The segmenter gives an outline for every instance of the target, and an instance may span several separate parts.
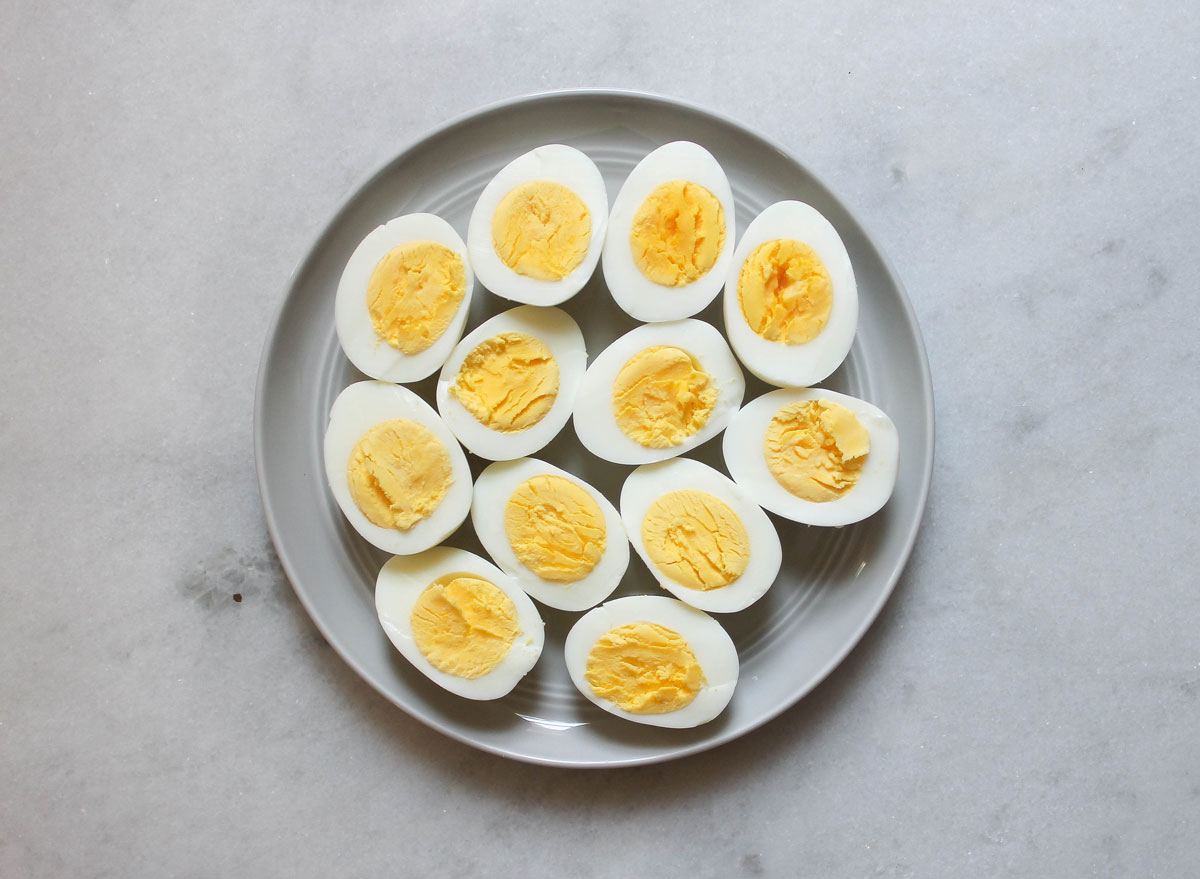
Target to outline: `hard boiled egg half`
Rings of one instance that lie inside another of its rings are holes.
[[[574,685],[587,699],[609,713],[634,722],[668,728],[689,728],[712,720],[725,709],[733,695],[739,672],[739,659],[734,644],[722,626],[706,614],[672,598],[653,596],[631,596],[612,600],[580,617],[568,634],[564,646],[565,662]]]
[[[729,269],[736,233],[734,202],[730,184],[720,164],[706,149],[692,142],[678,141],[656,148],[633,169],[614,200],[603,255],[603,272],[613,298],[622,309],[637,320],[652,322],[686,318],[702,310],[719,292]]]
[[[324,440],[324,458],[327,478],[336,502],[352,526],[370,543],[390,553],[407,554],[420,552],[439,543],[460,525],[469,511],[472,497],[471,472],[461,447],[434,410],[412,392],[400,386],[380,381],[364,381],[350,385],[339,394],[332,407]]]
[[[565,611],[582,611],[597,605],[616,589],[629,563],[629,542],[618,511],[597,489],[570,473],[542,461],[526,458],[489,465],[476,480],[471,520],[482,545],[501,568],[529,595],[546,605]]]
[[[607,223],[608,203],[604,181],[594,162],[582,152],[566,145],[552,144],[538,147],[507,164],[485,187],[476,204],[468,226],[468,245],[473,266],[482,284],[499,296],[518,302],[543,306],[561,303],[579,291],[593,274],[602,250]]]
[[[569,419],[585,371],[587,356],[583,336],[576,322],[562,310],[550,307],[520,306],[489,319],[467,335],[453,351],[439,375],[436,396],[439,411],[452,432],[471,452],[491,460],[507,460],[534,453],[553,439]]]
[[[447,222],[432,214],[420,213],[401,216],[370,232],[354,250],[342,274],[335,297],[335,324],[339,342],[348,359],[362,372],[374,378],[394,382],[413,382],[432,374],[442,365],[461,335],[472,296],[474,277],[464,242]]]
[[[815,208],[797,201],[784,201],[771,205],[752,221],[735,249],[725,286],[724,317],[729,343],[748,370],[768,383],[786,387],[809,386],[826,378],[843,362],[854,340],[858,317],[858,299],[855,277],[845,245],[834,227]]]
[[[620,499],[621,514],[634,548],[662,586],[679,599],[699,609],[711,612],[733,612],[742,610],[760,598],[774,582],[781,568],[782,550],[776,529],[762,509],[728,477],[700,462],[682,457],[639,467],[625,480]]]
[[[812,525],[841,526],[862,520],[880,510],[892,494],[897,475],[899,444],[896,428],[887,414],[866,401],[824,389],[780,389],[754,399],[736,414],[722,440],[725,463],[735,481],[764,508],[788,519]]]
[[[457,695],[476,700],[493,700],[508,694],[539,659],[544,643],[544,625],[534,604],[503,572],[479,556],[454,548],[438,547],[416,555],[392,557],[382,568],[377,579],[375,597],[377,616],[390,641],[409,662],[438,685]]]
[[[583,380],[573,416],[575,430],[584,447],[599,457],[617,464],[641,464],[668,459],[697,446],[721,432],[740,405],[746,385],[737,362],[721,334],[707,322],[687,319],[639,326],[614,341],[589,366]]]

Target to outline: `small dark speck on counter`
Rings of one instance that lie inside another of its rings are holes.
[[[241,593],[234,593],[232,597],[235,602],[241,603],[243,597]]]

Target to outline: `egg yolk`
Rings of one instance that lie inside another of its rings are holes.
[[[810,341],[820,334],[828,322],[833,302],[833,289],[828,271],[817,253],[805,243],[789,239],[777,239],[762,244],[752,252],[743,265],[738,280],[738,299],[744,318],[752,330],[765,339],[790,345],[800,345]]]
[[[638,622],[620,626],[609,631],[596,641],[587,658],[585,678],[594,693],[627,712],[635,714],[661,714],[676,711],[691,703],[704,685],[702,670],[691,647],[678,632],[656,623]]]
[[[410,621],[416,646],[433,667],[444,673],[467,679],[475,679],[492,671],[503,661],[520,631],[516,609],[509,596],[488,580],[469,574],[457,573],[440,577],[423,590],[415,602]]]
[[[445,497],[453,481],[451,462],[445,446],[427,427],[415,421],[400,419],[374,425],[352,449],[347,468],[347,478],[352,498],[365,517],[379,527],[406,530],[433,513]]]
[[[818,400],[792,403],[780,409],[768,425],[765,438],[764,452],[768,468],[777,481],[792,494],[805,500],[821,503],[836,500],[854,487],[869,453],[870,440],[868,432],[849,409],[832,401]]]
[[[679,490],[662,495],[649,508],[642,522],[642,542],[652,562],[672,580],[690,589],[706,591],[726,586],[736,580],[746,569],[750,556],[749,537],[741,520],[727,504],[712,495],[697,490]]]
[[[414,241],[393,248],[376,265],[368,281],[367,294],[368,312],[377,336],[389,345],[407,355],[416,354],[426,349],[442,336],[456,314],[464,296],[466,287],[464,262],[459,255],[445,246],[429,241]]]
[[[713,267],[724,247],[726,229],[723,209],[717,198],[705,187],[681,180],[673,180],[658,186],[642,203],[635,214],[631,228],[630,239],[634,263],[645,277],[657,284],[674,287],[690,284],[704,275]]]
[[[504,513],[504,525],[509,542],[519,561],[539,577],[556,582],[569,583],[581,580],[593,570],[603,554],[606,546],[606,524],[600,506],[588,492],[572,481],[554,474],[541,474],[520,484],[507,501]]]
[[[509,191],[499,203],[492,219],[492,235],[495,251],[503,262],[516,273],[541,281],[557,281],[563,278],[581,264],[589,248],[591,232],[590,212],[577,194],[562,184],[553,181],[539,180],[524,183]]]
[[[643,350],[628,361],[618,374],[614,383],[612,405],[616,421],[621,430],[634,441],[648,448],[668,448],[678,445],[701,430],[710,417],[717,399],[717,392],[711,377],[689,352],[673,346],[660,346]]]
[[[548,347],[539,339],[523,333],[511,332],[498,335],[482,342],[467,355],[449,392],[484,426],[502,433],[520,432],[536,424],[550,411],[557,396],[559,381],[558,364]]]

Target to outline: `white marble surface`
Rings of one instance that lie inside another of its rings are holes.
[[[1200,861],[1200,593],[1194,573],[1197,403],[1200,21],[1194,4],[768,4],[754,12],[740,4],[415,4],[150,4],[6,4],[0,38],[0,392],[0,876],[32,876],[824,876],[1193,876]],[[766,728],[705,757],[634,771],[570,773],[505,762],[440,737],[379,698],[326,646],[280,574],[261,518],[250,443],[254,376],[265,331],[290,270],[352,183],[425,129],[487,101],[549,87],[625,86],[677,95],[730,114],[789,146],[862,215],[906,281],[928,343],[938,404],[938,448],[931,500],[918,547],[896,594],[858,649],[813,695]]]

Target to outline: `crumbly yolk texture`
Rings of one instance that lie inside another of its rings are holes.
[[[839,404],[824,400],[791,403],[780,409],[768,425],[765,438],[764,452],[768,469],[779,483],[792,494],[806,500],[821,503],[835,500],[854,488],[869,452],[870,435],[852,411]]]
[[[540,281],[557,281],[565,277],[582,262],[588,250],[591,237],[591,218],[587,207],[575,192],[560,183],[544,180],[522,183],[507,193],[497,207],[492,220],[493,245],[500,259],[516,273]]]
[[[763,243],[750,254],[739,273],[738,296],[743,316],[752,330],[765,339],[790,345],[806,344],[818,336],[828,323],[833,303],[833,289],[828,271],[817,253],[808,245],[792,239],[778,239]]]
[[[414,355],[428,348],[445,332],[458,310],[465,292],[465,269],[462,257],[448,248],[432,241],[414,241],[393,248],[377,263],[368,281],[367,294],[368,312],[377,336],[389,345],[407,355]]]
[[[520,483],[507,502],[504,513],[504,524],[508,540],[519,561],[537,576],[553,582],[570,583],[581,580],[595,568],[606,548],[606,524],[600,506],[586,490],[570,480],[554,474],[542,474]]]
[[[682,180],[673,180],[658,186],[642,203],[635,214],[631,228],[630,239],[634,262],[643,275],[651,281],[664,286],[677,287],[692,283],[710,271],[723,249],[726,235],[726,227],[723,209],[717,198],[706,187]]]
[[[596,641],[587,658],[585,678],[594,693],[627,712],[635,714],[661,714],[676,711],[691,703],[704,685],[703,673],[694,653],[684,638],[676,631],[656,623],[638,622],[613,628]]]
[[[680,444],[703,428],[711,415],[717,399],[717,391],[710,376],[689,352],[673,346],[657,346],[638,353],[620,370],[614,383],[612,403],[615,419],[621,430],[634,441],[647,448],[669,448]]]
[[[445,575],[431,583],[417,598],[410,619],[415,643],[422,654],[439,671],[462,678],[475,679],[492,671],[501,663],[521,631],[514,603],[502,590],[487,580],[474,575],[458,573]]]
[[[539,339],[524,333],[511,332],[498,335],[482,342],[467,355],[449,392],[484,426],[502,433],[519,432],[537,424],[551,409],[557,396],[559,385],[559,367],[548,346]]]
[[[347,468],[347,477],[352,498],[365,517],[379,527],[406,530],[433,513],[445,497],[454,480],[448,451],[440,440],[425,426],[413,420],[398,419],[374,425],[352,449]]]
[[[672,580],[690,589],[706,591],[729,585],[745,572],[750,556],[749,536],[740,518],[728,505],[714,496],[697,490],[678,490],[663,495],[650,506],[642,522],[642,539],[645,550],[656,567]]]

